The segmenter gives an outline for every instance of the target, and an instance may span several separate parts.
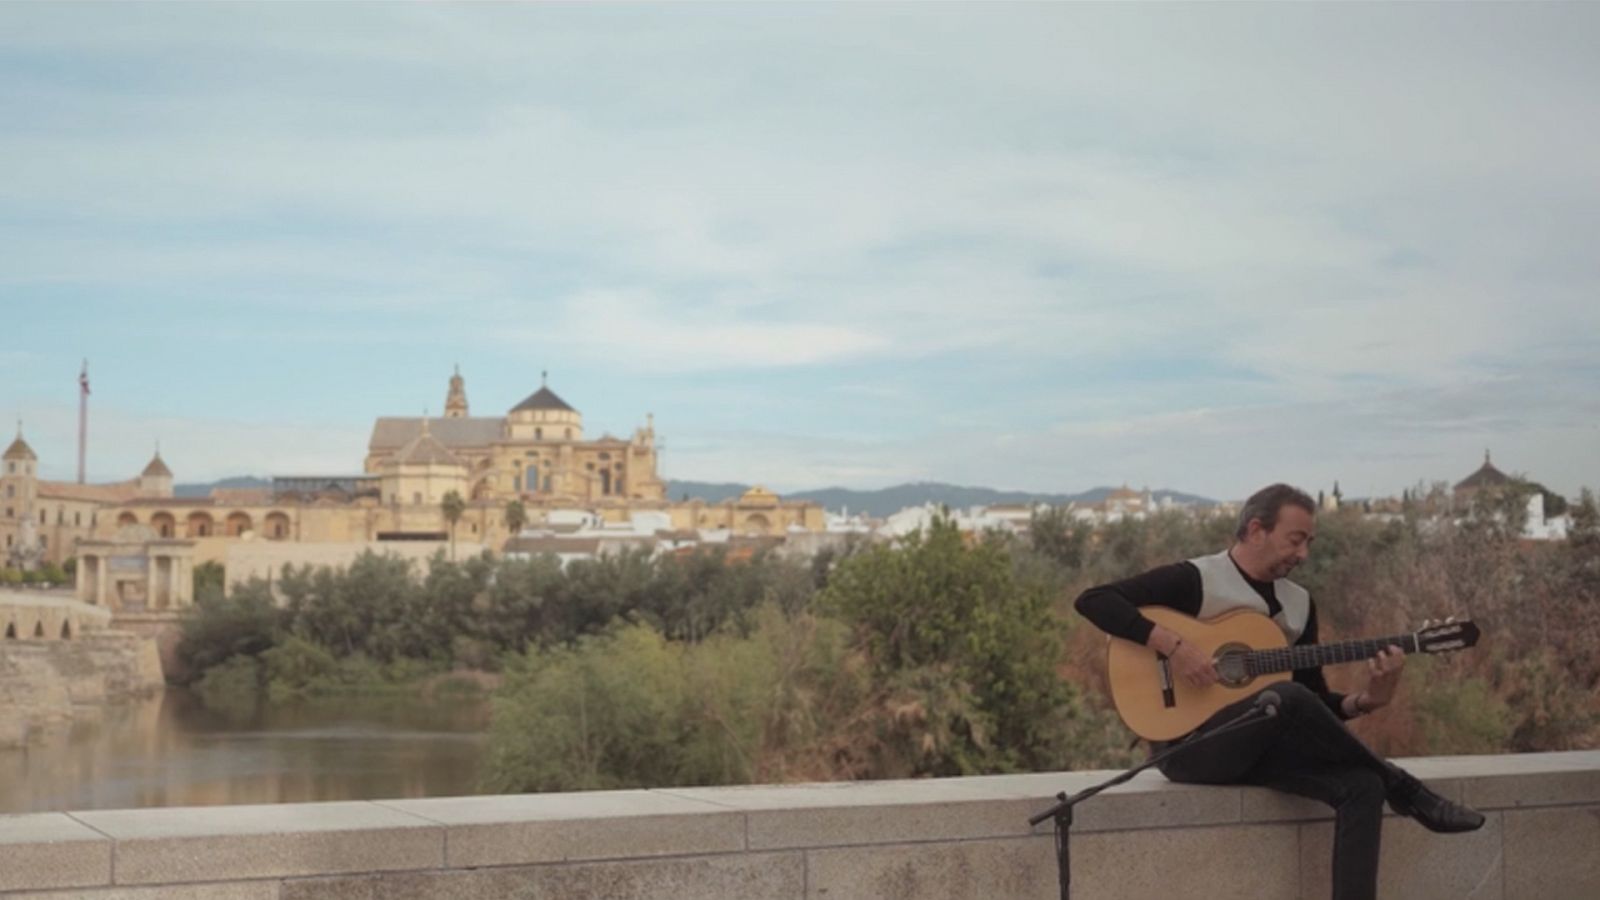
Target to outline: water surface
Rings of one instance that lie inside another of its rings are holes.
[[[208,707],[192,691],[170,688],[151,699],[104,707],[97,718],[37,737],[25,748],[0,750],[0,813],[153,807],[451,796],[475,793],[485,754],[489,701],[478,695],[425,700],[410,696],[308,701],[285,705],[260,704],[221,709]]]

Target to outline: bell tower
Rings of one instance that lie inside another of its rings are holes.
[[[460,374],[458,364],[450,380],[445,407],[445,418],[466,418],[469,414],[468,402],[464,387],[464,380]]]

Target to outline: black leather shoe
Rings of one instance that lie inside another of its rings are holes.
[[[1485,818],[1481,813],[1443,797],[1421,784],[1410,797],[1391,797],[1389,803],[1396,813],[1410,817],[1432,831],[1440,833],[1457,833],[1475,831],[1485,823]]]

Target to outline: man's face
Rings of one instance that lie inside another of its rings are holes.
[[[1315,537],[1315,520],[1312,514],[1298,506],[1287,504],[1280,509],[1276,526],[1270,531],[1259,528],[1259,521],[1251,525],[1252,534],[1259,542],[1257,546],[1262,565],[1270,571],[1272,580],[1287,577],[1297,566],[1309,556],[1310,546]]]

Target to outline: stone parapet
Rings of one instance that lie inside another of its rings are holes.
[[[1055,792],[1081,790],[1112,773],[1074,772],[930,780],[447,798],[391,801],[58,813],[0,817],[0,898],[318,900],[337,898],[654,898],[772,900],[1057,898],[1054,844],[1047,824],[1030,830],[1026,817],[1048,807]],[[1308,900],[1329,895],[1331,815],[1319,805],[1256,788],[1180,786],[1147,772],[1127,785],[1089,800],[1078,810],[1073,838],[1074,896],[1083,900],[1217,896]],[[1469,835],[1437,836],[1402,818],[1386,818],[1380,896],[1405,900],[1577,900],[1600,896],[1600,750],[1568,753],[1410,759],[1400,762],[1436,789],[1480,808],[1489,818],[1485,828]]]

